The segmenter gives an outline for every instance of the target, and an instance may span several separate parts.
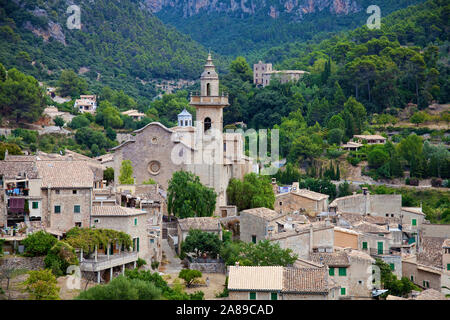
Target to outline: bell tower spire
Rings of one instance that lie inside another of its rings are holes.
[[[219,77],[215,69],[211,55],[210,52],[204,66],[204,70],[200,78],[200,94],[191,94],[190,105],[196,108],[196,120],[198,124],[202,124],[205,132],[212,127],[222,133],[223,131],[223,108],[229,105],[228,100],[228,95],[222,94],[219,93]]]

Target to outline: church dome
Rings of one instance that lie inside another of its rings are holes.
[[[182,112],[178,114],[178,126],[183,127],[184,127],[192,126],[192,115],[184,108]]]

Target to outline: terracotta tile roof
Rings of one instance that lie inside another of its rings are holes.
[[[146,214],[146,211],[140,210],[140,209],[124,207],[116,205],[117,206],[93,206],[92,209],[92,216],[130,216],[137,215]]]
[[[8,161],[34,161],[36,160],[36,156],[32,155],[10,155],[8,154],[6,158],[3,160]]]
[[[323,194],[309,190],[305,189],[299,189],[295,191],[291,189],[292,190],[288,193],[281,193],[276,195],[276,197],[282,196],[288,194],[293,194],[298,196],[307,198],[313,200],[318,201],[329,198],[329,195]]]
[[[353,225],[354,230],[359,231],[357,232],[372,233],[381,233],[386,234],[390,233],[388,229],[387,231],[387,228],[371,223],[363,221],[360,222]]]
[[[250,290],[281,291],[283,288],[283,266],[230,266],[229,271],[228,290]]]
[[[283,273],[283,288],[282,292],[291,293],[328,293],[328,279],[327,270],[324,268],[284,268]]]
[[[221,230],[221,226],[220,221],[218,218],[210,217],[190,217],[192,218],[187,218],[178,220],[178,223],[182,231],[188,231],[191,229],[196,229],[204,231],[217,231]]]
[[[449,300],[444,294],[434,289],[428,289],[423,291],[418,294],[415,300]]]
[[[30,161],[0,161],[0,175],[7,179],[15,179],[19,174],[25,178],[24,173],[28,179],[29,178],[33,179],[38,177],[38,171],[36,166],[34,162]]]
[[[39,174],[42,178],[42,187],[61,188],[93,188],[94,174],[86,161],[42,161],[36,161],[36,165],[38,168]]]
[[[424,216],[426,215],[422,212],[422,208],[418,207],[401,207],[402,212],[403,211],[406,211],[411,213],[415,213],[420,215],[424,215]]]
[[[421,246],[417,255],[417,262],[424,265],[429,266],[435,267],[442,268],[442,247],[447,238],[431,237],[422,237],[420,242]]]
[[[374,139],[378,140],[382,139],[380,140],[386,140],[386,138],[380,135],[354,135],[354,137],[367,140],[374,140]]]
[[[359,250],[351,250],[347,252],[347,253],[350,258],[354,258],[366,260],[370,261],[374,263],[375,263],[375,259],[373,258],[368,254]]]
[[[332,267],[348,267],[350,264],[347,252],[343,251],[337,251],[332,253],[326,252],[310,253],[310,259],[314,262],[319,263]]]
[[[255,208],[244,210],[240,214],[244,213],[259,217],[267,221],[271,221],[278,218],[282,217],[283,215],[276,212],[276,211],[263,207],[259,207],[261,208]]]

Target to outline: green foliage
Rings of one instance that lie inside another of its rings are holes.
[[[79,76],[72,70],[63,70],[60,75],[57,85],[59,89],[59,94],[64,97],[69,96],[74,98],[82,94],[85,94],[88,87],[86,80]]]
[[[138,279],[131,279],[122,275],[115,278],[105,285],[98,285],[80,293],[80,295],[75,299],[80,300],[159,300],[162,294],[161,290],[154,284],[150,282]]]
[[[30,300],[59,300],[59,289],[57,286],[57,282],[56,277],[52,274],[51,270],[45,269],[43,270],[29,271],[29,276],[23,283],[25,286],[25,290],[30,296]]]
[[[103,175],[104,180],[106,180],[108,185],[112,182],[114,181],[114,168],[111,167],[104,170]]]
[[[335,129],[331,129],[328,133],[328,137],[327,140],[329,144],[333,144],[340,145],[341,142],[344,135],[344,134],[343,130],[336,128]]]
[[[144,265],[148,264],[147,263],[144,259],[140,258],[138,258],[137,263],[137,267],[138,269]]]
[[[73,118],[69,124],[68,125],[70,128],[75,130],[84,127],[88,127],[90,124],[91,123],[87,117],[83,114],[84,115],[79,115]]]
[[[403,277],[399,280],[396,275],[393,274],[389,265],[380,259],[376,258],[376,266],[380,267],[381,277],[381,283],[383,287],[389,291],[383,295],[386,295],[388,294],[401,297],[405,297],[413,290],[422,291],[416,285],[407,278]]]
[[[203,217],[212,216],[215,208],[216,200],[216,194],[214,190],[201,184],[199,177],[187,171],[178,171],[173,173],[173,177],[169,180],[168,193],[168,212],[180,218],[194,217]]]
[[[39,231],[29,235],[23,240],[23,244],[25,247],[24,255],[29,256],[43,256],[47,255],[52,247],[57,243],[57,239],[52,235],[44,231]]]
[[[338,188],[338,196],[341,197],[347,196],[352,194],[350,190],[350,187],[348,182],[346,180],[345,182],[339,185]]]
[[[8,69],[6,80],[0,82],[0,115],[6,119],[14,120],[16,123],[25,122],[34,122],[40,117],[44,109],[44,103],[45,101],[43,91],[39,86],[38,82],[33,76],[27,76],[14,68],[9,70]]]
[[[293,254],[292,249],[282,249],[278,243],[273,243],[267,240],[259,241],[256,245],[255,243],[233,242],[227,243],[221,248],[220,255],[227,265],[233,265],[237,262],[243,266],[285,266],[292,265],[297,259],[297,255]]]
[[[23,154],[20,147],[18,145],[11,143],[6,143],[0,142],[0,160],[4,160],[6,150],[8,150],[8,154],[11,155],[21,155]]]
[[[65,123],[64,119],[58,116],[53,119],[53,120],[56,126],[60,127],[61,128],[63,127]]]
[[[132,242],[131,237],[126,233],[119,231],[108,229],[84,228],[75,227],[71,229],[66,233],[66,237],[65,241],[74,248],[78,249],[82,248],[85,254],[91,253],[95,251],[95,247],[100,248],[100,247],[107,248],[108,244],[113,244],[117,243],[127,249],[131,248]]]
[[[275,198],[270,180],[267,176],[258,175],[254,173],[245,174],[243,182],[237,179],[231,179],[227,188],[228,203],[237,206],[239,211],[251,208],[262,207],[273,209]]]
[[[134,184],[133,169],[131,160],[123,160],[121,165],[119,179],[120,184],[126,184],[130,185]]]
[[[200,278],[202,277],[202,273],[200,271],[196,270],[186,269],[184,269],[180,271],[178,277],[184,280],[186,285],[186,287],[190,287],[196,279]]]
[[[150,177],[147,181],[143,181],[142,184],[145,185],[151,185],[156,184],[156,181],[151,178]]]
[[[58,241],[50,250],[47,255],[44,261],[45,265],[45,268],[50,269],[54,275],[58,277],[65,275],[67,268],[71,265],[78,265],[79,263],[78,259],[75,252],[74,248],[67,243],[63,241]]]
[[[376,168],[378,168],[384,165],[388,160],[389,159],[389,155],[381,149],[377,148],[371,151],[368,155],[368,161],[370,166]]]
[[[191,229],[182,244],[182,251],[186,253],[195,253],[196,257],[201,257],[205,255],[215,258],[220,251],[222,243],[217,234],[214,234],[209,232],[205,232],[198,230]]]

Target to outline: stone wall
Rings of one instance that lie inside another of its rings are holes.
[[[423,237],[435,237],[446,238],[450,238],[450,224],[427,224],[423,223],[420,227],[421,235]]]
[[[1,258],[0,261],[0,270],[4,268],[8,261],[14,260],[14,268],[16,269],[37,270],[44,269],[44,261],[45,257],[8,257],[6,258]]]
[[[202,272],[203,273],[223,273],[223,275],[226,271],[226,267],[224,263],[217,262],[205,263],[195,262],[191,262],[187,264],[189,269],[198,270]]]

